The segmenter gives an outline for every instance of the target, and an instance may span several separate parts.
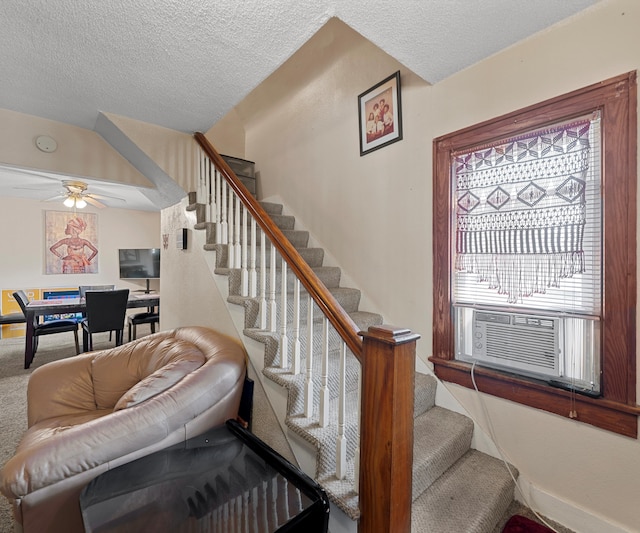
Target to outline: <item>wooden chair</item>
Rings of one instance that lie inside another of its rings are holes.
[[[73,319],[62,319],[39,322],[37,318],[34,318],[33,331],[33,354],[35,355],[37,348],[39,336],[65,332],[73,332],[75,341],[76,350],[76,354],[80,353],[78,337],[78,323]],[[26,307],[29,301],[27,296],[22,289],[13,293],[13,296],[18,303],[24,315],[26,321],[27,314]]]
[[[88,291],[85,293],[86,309],[86,318],[81,321],[81,325],[83,330],[83,352],[93,351],[93,339],[92,334],[100,332],[110,332],[115,331],[116,341],[116,346],[122,345],[123,339],[123,334],[125,318],[129,293],[129,289],[121,289],[117,290],[95,291]]]

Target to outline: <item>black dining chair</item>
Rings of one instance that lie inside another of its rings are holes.
[[[136,326],[144,324],[150,324],[151,333],[155,333],[156,326],[159,322],[159,312],[153,311],[148,311],[127,316],[128,326],[128,338],[129,342],[137,338],[136,331]]]
[[[39,336],[67,332],[73,332],[74,336],[76,350],[76,354],[80,353],[78,337],[78,323],[73,319],[58,319],[40,322],[37,317],[34,317],[33,330],[33,355],[35,355],[37,349]],[[27,315],[26,307],[29,302],[27,295],[24,291],[20,290],[13,293],[13,296],[18,303],[26,319]]]
[[[122,345],[125,318],[129,293],[129,289],[120,289],[116,290],[96,291],[89,290],[85,293],[86,311],[86,317],[80,322],[83,330],[83,351],[85,352],[93,350],[93,334],[101,332],[110,332],[115,331],[115,341],[117,346]]]
[[[92,291],[98,291],[115,290],[115,284],[108,284],[106,285],[79,285],[79,294],[80,298],[85,298],[86,292],[91,290]],[[85,318],[86,318],[86,313],[82,313],[82,318],[78,320],[79,322]],[[110,332],[109,337],[109,341],[113,340],[112,339],[112,332]]]

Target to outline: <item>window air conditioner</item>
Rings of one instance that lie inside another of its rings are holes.
[[[473,325],[472,358],[479,363],[509,369],[523,373],[556,377],[560,376],[560,352],[559,347],[560,325],[558,318],[522,314],[492,312],[473,310]]]

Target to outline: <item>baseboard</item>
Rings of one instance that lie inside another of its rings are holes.
[[[629,529],[619,524],[615,524],[603,518],[552,495],[533,485],[527,480],[520,477],[518,481],[518,486],[522,492],[515,490],[515,496],[517,500],[552,520],[574,531],[581,533],[629,533]],[[526,495],[526,502],[521,494]]]

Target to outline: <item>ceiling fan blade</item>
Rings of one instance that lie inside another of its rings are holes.
[[[90,195],[83,195],[82,198],[88,203],[92,205],[101,209],[106,207],[106,206],[97,200],[95,199]]]
[[[64,194],[57,194],[57,195],[47,198],[46,198],[41,201],[47,202],[59,200],[64,198],[68,195]]]
[[[4,171],[14,173],[24,174],[30,177],[35,177],[46,180],[59,183],[61,181],[61,177],[56,177],[53,173],[49,173],[44,171],[40,171],[36,169],[31,169],[19,167],[16,167],[9,165],[0,164],[0,172]]]
[[[87,197],[91,197],[94,199],[109,199],[124,202],[126,203],[126,199],[119,197],[107,195],[89,193],[82,196]]]

